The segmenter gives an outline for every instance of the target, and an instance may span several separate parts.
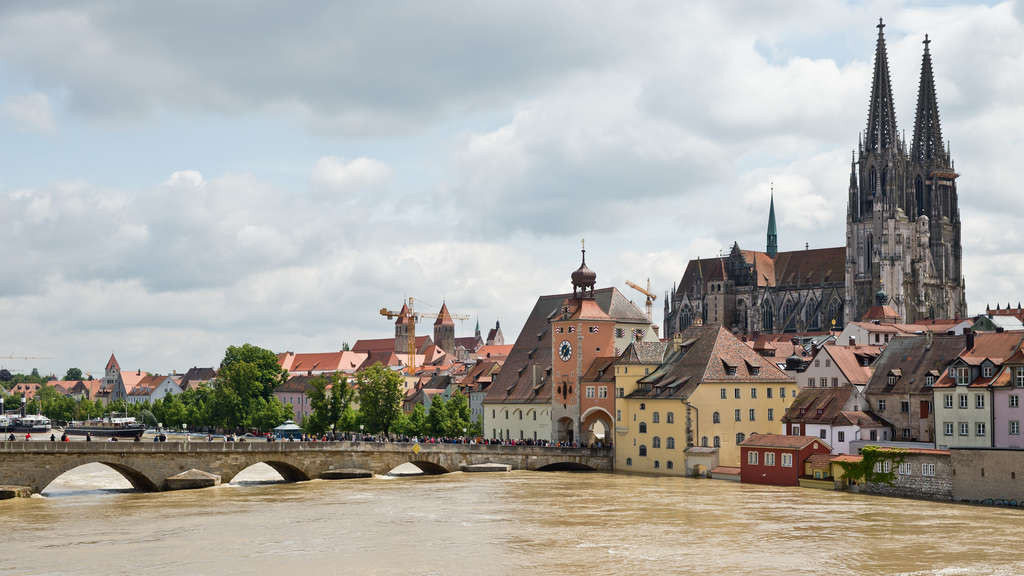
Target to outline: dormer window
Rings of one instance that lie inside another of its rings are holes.
[[[935,381],[935,377],[932,375],[927,375],[926,378],[926,386],[931,387],[933,386]]]
[[[991,378],[993,373],[993,366],[987,364],[985,365],[984,365],[982,369],[983,377],[987,378]]]
[[[896,383],[898,379],[897,375],[891,373],[888,375],[888,379],[887,381],[889,386],[894,386]]]

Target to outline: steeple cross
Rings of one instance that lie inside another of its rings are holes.
[[[880,16],[879,20],[879,24],[875,27],[879,28],[881,34],[885,25],[882,18]]]
[[[925,45],[925,49],[927,50],[930,43],[931,42],[928,36],[928,34],[926,34],[923,43]]]

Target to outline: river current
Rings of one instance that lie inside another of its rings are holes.
[[[93,464],[66,473],[47,489],[46,496],[0,502],[0,516],[5,526],[0,547],[0,575],[141,575],[467,574],[735,574],[739,575],[848,574],[1024,575],[1024,547],[1018,545],[1024,521],[1022,511],[896,499],[808,489],[764,487],[717,481],[598,474],[523,472],[305,482],[296,484],[266,483],[277,475],[267,466],[251,467],[237,483],[204,490],[148,494],[131,492],[128,483],[103,465]]]

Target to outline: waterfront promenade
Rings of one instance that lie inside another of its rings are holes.
[[[461,466],[492,463],[505,464],[516,470],[579,470],[612,471],[612,454],[610,449],[462,444],[432,444],[356,442],[64,442],[1,442],[0,447],[0,485],[25,485],[37,494],[60,475],[81,465],[97,462],[116,470],[139,491],[159,491],[168,489],[166,479],[192,468],[220,476],[226,483],[247,467],[264,462],[273,468],[287,481],[300,481],[320,478],[326,471],[341,469],[362,469],[378,474],[386,474],[403,463],[412,463],[428,474],[441,474],[459,470]]]

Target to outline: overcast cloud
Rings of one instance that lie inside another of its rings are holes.
[[[852,5],[839,2],[646,2],[629,6],[588,2],[410,3],[399,10],[378,3],[124,3],[120,2],[6,3],[0,8],[0,211],[4,280],[0,285],[0,354],[53,356],[45,361],[0,360],[14,370],[101,369],[112,350],[126,367],[163,371],[217,363],[227,345],[248,341],[277,350],[324,351],[362,337],[390,336],[393,327],[376,312],[415,295],[430,312],[445,298],[453,311],[477,316],[485,328],[499,318],[510,342],[538,295],[566,290],[582,236],[601,286],[650,279],[660,295],[677,281],[688,258],[714,256],[735,242],[763,250],[769,190],[774,181],[781,249],[842,245],[850,155],[866,117],[877,17],[884,16],[899,126],[911,132],[923,37],[930,33],[942,123],[958,168],[969,309],[1024,299],[1023,219],[1015,172],[1024,138],[1024,0],[1004,3],[937,6],[889,1]],[[472,320],[457,329],[471,334]]]

